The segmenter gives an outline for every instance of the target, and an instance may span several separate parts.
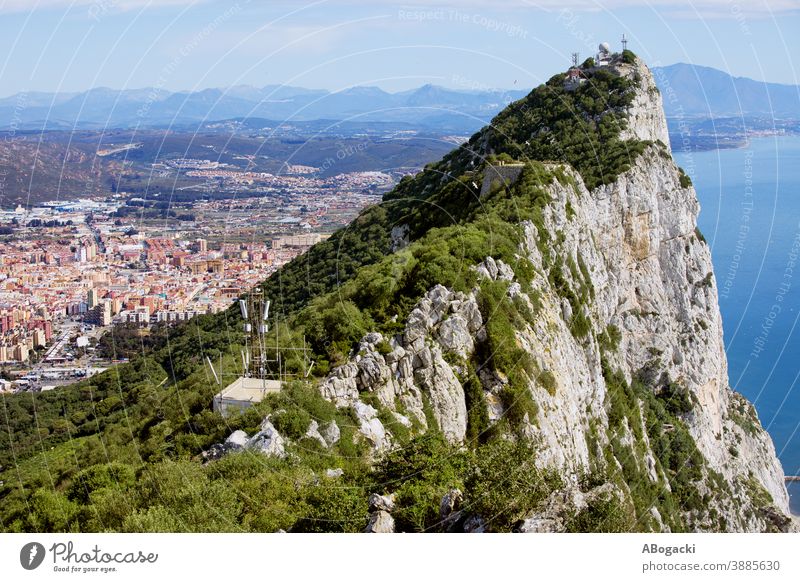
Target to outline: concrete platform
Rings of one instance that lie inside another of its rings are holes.
[[[264,380],[256,378],[240,377],[215,396],[213,400],[213,410],[225,416],[235,412],[240,412],[261,401],[266,394],[278,392],[282,389],[282,382],[277,380]]]

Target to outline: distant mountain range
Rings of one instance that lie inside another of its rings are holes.
[[[653,69],[654,78],[662,93],[665,111],[668,117],[685,116],[715,117],[738,116],[760,116],[800,118],[800,86],[760,82],[742,77],[734,77],[722,71],[713,68],[682,63]]]
[[[155,89],[117,90],[102,88],[71,94],[22,93],[0,100],[0,129],[88,129],[146,127],[195,124],[237,118],[251,118],[296,122],[324,119],[360,122],[383,122],[404,123],[435,130],[471,131],[484,124],[509,103],[526,95],[528,91],[514,90],[460,91],[432,85],[426,85],[416,89],[392,94],[376,87],[355,87],[336,92],[284,86],[237,86],[226,89],[207,89],[194,92],[171,92]]]
[[[152,88],[125,90],[98,88],[80,93],[22,93],[0,100],[0,130],[83,129],[154,127],[195,128],[203,124],[232,119],[298,123],[321,120],[345,121],[354,126],[381,122],[440,132],[472,132],[486,123],[507,104],[526,95],[526,90],[501,90],[467,91],[428,85],[409,91],[390,93],[376,87],[355,87],[335,92],[297,87],[274,85],[262,87],[241,85],[223,89],[208,89],[192,92],[173,92]],[[722,71],[707,67],[680,63],[652,69],[663,97],[667,117],[686,116],[696,117],[757,116],[800,118],[800,86],[765,83],[730,75]]]

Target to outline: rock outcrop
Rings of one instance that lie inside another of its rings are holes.
[[[369,498],[369,510],[370,512],[367,525],[365,529],[365,533],[394,533],[395,529],[395,521],[391,514],[395,507],[393,496],[384,496],[376,494],[372,494]]]
[[[427,428],[426,401],[437,424],[451,443],[463,441],[467,427],[467,412],[463,387],[454,368],[445,358],[466,359],[472,354],[483,323],[475,296],[452,292],[440,285],[433,288],[410,313],[404,333],[387,341],[393,350],[382,356],[377,346],[385,340],[381,334],[373,333],[366,335],[352,360],[334,371],[321,385],[322,394],[338,406],[352,408],[360,422],[359,432],[379,449],[388,447],[386,431],[374,408],[360,400],[359,393],[372,393],[404,425],[410,426],[414,423]]]
[[[257,451],[267,456],[273,456],[281,458],[286,456],[284,439],[278,432],[272,424],[269,419],[265,419],[262,423],[259,431],[246,443],[245,448]]]
[[[628,121],[628,127],[622,131],[622,139],[634,139],[654,141],[659,142],[669,149],[670,145],[669,136],[666,120],[663,111],[660,92],[650,72],[642,60],[637,59],[633,65],[622,64],[618,66],[622,74],[633,78],[639,82],[639,88],[627,113]]]
[[[250,438],[244,430],[236,430],[222,443],[215,444],[202,454],[204,461],[217,460],[227,454],[244,450],[256,451],[267,456],[282,458],[286,457],[286,441],[276,430],[269,417],[263,420],[257,433]],[[311,432],[311,426],[308,431]]]

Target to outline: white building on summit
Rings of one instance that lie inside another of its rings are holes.
[[[608,42],[601,42],[598,48],[598,52],[596,56],[596,64],[599,66],[606,66],[610,63],[613,56]]]

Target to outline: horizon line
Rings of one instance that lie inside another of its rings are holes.
[[[298,89],[336,94],[358,88],[369,89],[377,89],[389,95],[396,95],[413,92],[428,86],[440,88],[459,93],[474,94],[498,92],[505,93],[525,90],[525,88],[504,87],[491,87],[472,80],[465,80],[465,85],[449,84],[425,83],[408,88],[393,91],[379,85],[352,85],[337,89],[318,87],[312,87],[282,83],[269,83],[261,86],[247,83],[224,86],[211,86],[195,89],[174,89],[160,88],[154,85],[126,88],[116,88],[105,85],[99,85],[83,89],[70,91],[34,90],[24,90],[2,96],[0,100],[5,100],[22,95],[41,94],[56,96],[62,95],[77,96],[93,91],[105,90],[117,92],[123,92],[148,91],[169,94],[190,94],[213,90],[218,90],[224,93],[235,88],[244,87],[262,90],[268,87],[277,89]],[[706,65],[681,61],[665,65],[652,66],[651,69],[662,69],[679,65],[704,68],[720,72],[729,76],[734,79],[743,79],[766,85],[779,85],[789,87],[796,87],[800,85],[770,81],[758,80]]]

